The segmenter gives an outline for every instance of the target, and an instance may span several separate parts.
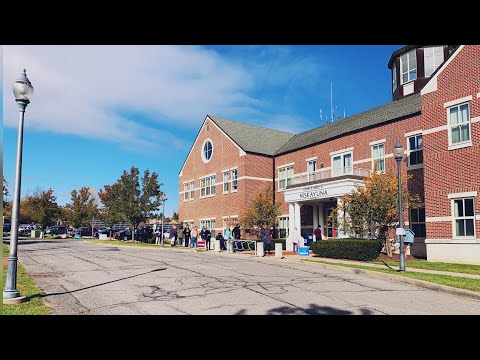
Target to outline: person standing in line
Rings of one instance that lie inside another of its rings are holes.
[[[221,232],[218,232],[217,236],[215,238],[216,240],[220,240],[220,250],[227,250],[226,246],[225,245],[225,239]]]
[[[199,234],[198,228],[196,225],[193,230],[191,232],[191,247],[194,248],[197,246],[197,241]]]
[[[207,226],[205,229],[205,233],[206,249],[207,251],[210,250],[211,234],[211,232]]]
[[[174,239],[174,243],[177,242],[178,236],[178,231],[176,226],[174,224],[173,229]]]
[[[183,224],[181,224],[178,229],[177,232],[177,234],[179,246],[182,246],[183,244],[183,239],[184,235]]]
[[[240,238],[240,228],[238,224],[237,223],[233,230],[233,235],[234,239],[235,239],[239,240]]]
[[[185,247],[188,247],[190,242],[191,234],[191,230],[189,229],[189,225],[187,224],[184,231]]]
[[[264,230],[264,236],[263,240],[264,244],[264,257],[268,249],[268,254],[270,254],[270,245],[272,242],[272,232],[268,225],[269,224],[266,224]]]
[[[265,224],[261,226],[260,231],[260,239],[263,243],[263,248],[264,252],[263,256],[265,256],[266,250],[265,232],[265,231]]]
[[[319,224],[316,229],[314,231],[314,236],[315,234],[316,241],[321,240],[322,240],[322,234],[321,229]]]
[[[224,245],[226,241],[227,245],[228,244],[232,238],[232,234],[230,229],[229,227],[225,229],[224,236]],[[225,244],[224,246],[226,246]]]

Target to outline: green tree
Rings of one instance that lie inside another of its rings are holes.
[[[23,215],[33,221],[37,224],[41,224],[43,229],[48,226],[54,224],[61,214],[61,211],[56,201],[56,197],[53,194],[54,190],[50,189],[46,191],[36,189],[32,195],[27,195],[23,203]]]
[[[142,222],[145,222],[149,217],[153,216],[153,212],[158,210],[161,203],[161,197],[163,194],[160,189],[162,184],[158,183],[158,174],[154,172],[150,174],[149,169],[145,170],[143,177],[139,180],[139,169],[132,166],[129,173],[125,169],[119,180],[112,185],[105,185],[104,189],[100,189],[99,194],[100,200],[103,205],[102,216],[110,223],[121,221],[128,222],[135,228]],[[133,235],[134,231],[132,231],[132,239],[134,239]]]
[[[70,210],[69,216],[68,220],[70,224],[77,228],[83,225],[90,225],[92,218],[98,216],[98,206],[90,191],[90,187],[82,187],[79,191],[75,190],[71,190],[71,203],[66,204],[66,208]]]
[[[265,224],[272,226],[277,224],[277,218],[280,214],[281,203],[278,202],[274,204],[272,201],[273,195],[271,185],[264,191],[259,193],[248,208],[246,208],[240,217],[240,223],[247,228],[259,227]]]
[[[380,173],[372,172],[369,176],[364,179],[364,186],[358,186],[349,194],[343,195],[341,204],[335,209],[337,215],[341,210],[349,215],[338,218],[340,229],[348,233],[352,233],[358,236],[364,236],[368,231],[371,225],[375,226],[378,232],[378,237],[384,241],[388,256],[392,256],[391,245],[387,238],[389,231],[397,227],[399,221],[398,204],[398,179],[394,172],[390,171],[385,173]],[[419,202],[419,195],[409,193],[407,186],[407,181],[413,176],[405,174],[402,178],[402,205],[404,211]]]
[[[178,213],[176,212],[174,212],[172,216],[172,220],[178,221],[179,219]]]

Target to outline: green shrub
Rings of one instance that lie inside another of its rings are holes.
[[[282,244],[282,250],[285,251],[286,249],[286,239],[272,239],[272,243],[270,245],[270,251],[274,251],[275,249],[275,245],[273,244],[280,243]],[[262,242],[262,240],[257,240],[257,242]]]
[[[369,261],[378,257],[382,247],[382,241],[374,239],[336,239],[334,240],[324,240],[313,242],[310,248],[313,252],[315,254],[322,257],[338,259],[347,259],[365,261]]]

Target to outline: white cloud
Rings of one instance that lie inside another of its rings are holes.
[[[266,98],[264,90],[279,87],[288,91],[288,87],[309,83],[318,77],[319,71],[318,65],[312,58],[295,56],[291,48],[283,47],[252,47],[252,53],[244,59],[237,53],[235,57],[222,56],[214,50],[198,46],[70,46],[7,46],[3,47],[4,127],[17,127],[18,110],[14,102],[11,86],[24,66],[35,90],[34,97],[27,110],[25,128],[115,141],[136,151],[151,151],[163,146],[157,139],[170,138],[169,144],[179,149],[190,146],[174,133],[165,129],[165,124],[194,129],[198,127],[206,114],[249,120],[246,116],[258,114],[263,119],[268,118],[273,126],[279,118],[283,128],[298,129],[303,126],[297,120],[295,126],[285,124],[287,118],[292,118],[287,109],[274,108],[273,99]],[[251,97],[251,93],[257,93],[257,97]],[[131,137],[131,133],[143,135]]]

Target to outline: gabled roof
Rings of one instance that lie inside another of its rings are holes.
[[[237,121],[225,119],[210,115],[207,115],[210,119],[236,143],[240,148],[246,152],[256,153],[273,156],[278,149],[287,143],[295,135],[291,133],[253,125]]]
[[[391,121],[415,114],[421,112],[420,98],[420,94],[417,93],[404,98],[346,118],[338,120],[332,123],[298,134],[293,137],[284,145],[276,151],[275,155],[278,155],[321,143],[336,137],[382,124]]]

